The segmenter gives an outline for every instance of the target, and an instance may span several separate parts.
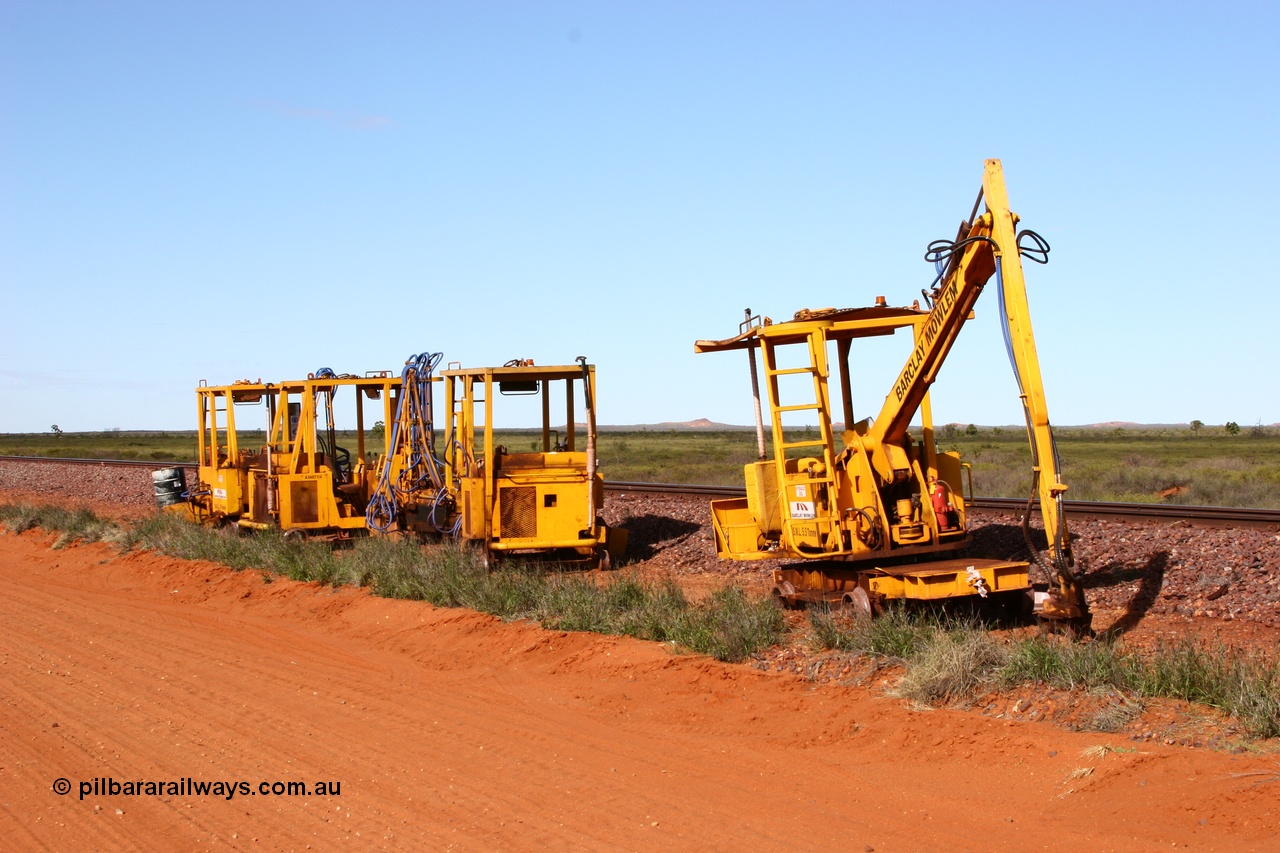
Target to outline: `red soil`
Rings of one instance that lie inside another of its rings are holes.
[[[675,654],[660,644],[507,624],[473,612],[374,598],[362,590],[325,588],[146,554],[122,554],[103,544],[51,550],[52,536],[31,532],[0,537],[0,838],[13,850],[395,849],[778,850],[1237,850],[1280,849],[1280,764],[1271,756],[1183,748],[957,711],[914,711],[875,687],[819,686],[795,676]],[[340,782],[340,796],[79,795],[96,778],[151,780]],[[59,776],[72,783],[66,796],[50,789]],[[1098,755],[1104,744],[1131,750]]]

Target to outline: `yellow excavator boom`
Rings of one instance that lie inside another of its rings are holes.
[[[1023,522],[1033,559],[1045,573],[1049,591],[1036,596],[1036,610],[1045,617],[1088,624],[1088,609],[1077,577],[1062,506],[1063,484],[1049,420],[1030,318],[1021,259],[1047,260],[1048,245],[1036,233],[1017,231],[1018,216],[1010,211],[1000,160],[986,160],[981,194],[954,240],[934,241],[926,255],[940,270],[933,288],[925,293],[930,309],[888,307],[882,297],[870,308],[805,310],[781,324],[749,317],[740,334],[723,341],[697,341],[696,352],[748,349],[754,373],[756,348],[761,350],[773,430],[773,458],[746,465],[747,498],[712,503],[719,554],[736,559],[794,559],[824,561],[824,567],[775,570],[776,591],[784,598],[851,596],[873,603],[882,598],[951,596],[1031,589],[1026,565],[955,559],[970,542],[960,480],[959,454],[935,450],[929,391],[985,286],[995,276],[1006,342],[1024,408],[1033,458],[1033,490]],[[892,333],[910,327],[914,345],[874,420],[854,425],[849,362],[850,343],[858,338]],[[832,375],[829,345],[836,344],[844,430],[835,430],[828,382]],[[1051,551],[1046,562],[1032,545],[1027,520],[1037,498]],[[797,438],[784,431],[783,417],[817,417],[818,435]],[[785,367],[776,354],[780,347],[805,344],[808,367]],[[812,386],[800,402],[781,400],[786,379]],[[919,414],[923,435],[917,443],[908,431]]]

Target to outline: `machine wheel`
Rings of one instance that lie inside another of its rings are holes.
[[[797,609],[794,597],[795,593],[795,588],[790,582],[782,581],[774,586],[771,591],[771,598],[777,605],[786,610]]]
[[[299,528],[291,528],[284,531],[282,537],[289,542],[305,542],[308,538],[308,534],[306,530]]]
[[[873,614],[871,601],[866,591],[860,587],[843,594],[841,600],[841,611],[859,619],[870,619]]]
[[[607,549],[603,549],[598,556],[597,567],[602,571],[610,571],[613,567],[611,554]]]

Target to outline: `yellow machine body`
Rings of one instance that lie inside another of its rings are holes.
[[[593,365],[536,366],[526,361],[501,367],[466,369],[452,367],[441,372],[449,407],[445,462],[447,488],[454,495],[459,515],[459,538],[482,545],[488,558],[511,553],[531,554],[536,552],[606,566],[625,549],[625,530],[608,528],[597,515],[603,507],[603,478],[596,463],[595,372]],[[494,403],[503,393],[538,398],[542,407],[541,450],[514,452],[495,441]],[[562,389],[565,402],[565,433],[562,439],[552,427],[551,393],[554,386]],[[575,420],[575,398],[580,394],[585,403],[586,426],[581,436]]]
[[[881,448],[888,476],[879,476],[866,421],[841,431],[833,420],[829,397],[828,343],[835,342],[841,355],[838,365],[842,386],[849,386],[851,341],[865,336],[890,334],[906,327],[918,339],[930,313],[911,308],[875,307],[840,311],[804,312],[795,321],[763,324],[730,341],[698,342],[699,352],[736,348],[748,341],[761,349],[769,398],[774,455],[745,465],[746,498],[715,501],[712,505],[719,554],[737,560],[788,557],[840,559],[877,558],[887,551],[956,550],[968,544],[959,454],[937,453],[934,443],[932,417],[927,395],[921,408],[923,425],[921,442],[904,435],[900,443]],[[802,411],[817,423],[816,434],[798,437],[785,434],[783,414]],[[811,379],[805,401],[782,399],[779,377],[797,374]],[[795,346],[803,348],[808,367],[779,368],[782,348]],[[944,488],[949,518],[940,521],[934,501],[920,500],[936,482]],[[852,412],[852,399],[845,399],[845,410]]]
[[[366,509],[385,466],[392,466],[393,474],[410,463],[402,454],[388,456],[388,445],[402,388],[402,379],[386,371],[362,377],[317,377],[276,384],[244,381],[225,386],[201,385],[197,390],[199,427],[198,440],[198,483],[190,493],[188,506],[198,519],[256,529],[275,527],[301,535],[343,538],[367,528]],[[339,432],[334,428],[333,405],[340,396],[355,408],[354,448],[338,447]],[[383,424],[382,436],[371,435],[373,425],[366,423],[364,400],[377,401],[378,420]]]
[[[749,316],[736,337],[696,342],[695,352],[746,350],[750,358],[758,412],[763,412],[756,362],[760,351],[773,451],[766,451],[764,416],[757,416],[760,459],[745,466],[746,497],[711,503],[718,555],[726,559],[806,561],[774,570],[775,593],[786,600],[850,600],[874,604],[889,599],[936,599],[1032,589],[1029,563],[966,559],[959,556],[970,543],[960,455],[936,450],[929,389],[988,279],[998,275],[1012,358],[1026,411],[1039,499],[1055,563],[1046,569],[1054,588],[1045,607],[1047,615],[1063,618],[1087,617],[1087,607],[1070,568],[1073,563],[1060,501],[1063,490],[1052,440],[1026,300],[1015,216],[1009,210],[1000,162],[988,160],[983,183],[986,212],[963,223],[956,240],[938,258],[943,268],[930,297],[931,308],[887,306],[882,298],[869,308],[804,310],[785,323]],[[876,417],[855,422],[850,355],[857,340],[903,332],[911,334],[914,347]],[[784,418],[816,424],[816,432],[784,431]],[[832,412],[831,379],[839,383],[840,408]],[[907,430],[918,416],[920,436],[914,439]]]

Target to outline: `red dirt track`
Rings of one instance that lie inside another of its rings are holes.
[[[1280,765],[1271,757],[1145,744],[1091,758],[1082,751],[1104,744],[1131,747],[1124,739],[953,711],[913,711],[876,689],[813,685],[799,678],[672,653],[657,643],[542,630],[465,611],[370,597],[364,590],[325,588],[146,554],[121,554],[105,544],[51,550],[52,536],[31,532],[0,536],[0,619],[0,848],[18,850],[328,850],[338,848],[412,850],[1169,850],[1173,845],[1201,850],[1280,850]],[[79,796],[80,785],[97,777],[123,781],[341,782],[341,796]],[[72,782],[65,797],[50,790],[58,776]]]

